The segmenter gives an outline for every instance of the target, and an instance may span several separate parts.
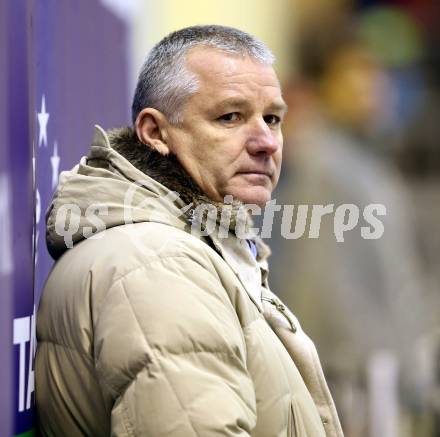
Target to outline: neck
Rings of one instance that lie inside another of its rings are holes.
[[[240,207],[243,205],[240,201],[234,200],[230,203],[226,203],[218,202],[205,195],[182,166],[176,156],[171,154],[166,156],[162,155],[152,148],[140,142],[135,131],[130,127],[112,130],[108,132],[108,137],[112,148],[125,158],[135,167],[170,190],[178,193],[182,201],[187,205],[191,205],[185,213],[190,221],[194,220],[195,215],[199,211],[204,211],[201,217],[196,217],[203,222],[206,221],[207,212],[207,208],[197,208],[202,206],[211,205],[215,207],[217,211],[217,215],[216,219],[217,223],[221,224],[221,213],[226,210],[227,215],[230,215],[229,230],[234,231],[238,222],[245,221],[247,227],[251,225],[250,215],[246,214],[239,214]]]

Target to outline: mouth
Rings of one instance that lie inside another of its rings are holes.
[[[239,174],[244,175],[248,175],[265,176],[271,179],[273,176],[273,172],[265,170],[245,170],[247,171],[243,171],[239,172]]]

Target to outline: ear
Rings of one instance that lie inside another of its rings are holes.
[[[148,145],[164,156],[169,154],[170,150],[167,143],[167,138],[166,129],[168,122],[165,116],[159,111],[153,108],[144,108],[138,115],[135,122],[135,130],[140,141],[144,144]]]

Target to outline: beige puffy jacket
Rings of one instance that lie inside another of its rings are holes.
[[[58,259],[47,281],[39,307],[37,323],[36,398],[42,436],[91,436],[200,437],[221,436],[296,437],[342,436],[339,420],[324,378],[314,345],[304,333],[296,319],[269,289],[267,278],[267,250],[261,241],[256,240],[259,255],[254,259],[245,240],[240,240],[231,233],[228,238],[218,238],[215,233],[208,237],[191,230],[190,220],[182,213],[183,201],[170,195],[170,190],[138,168],[116,151],[115,145],[130,141],[127,130],[109,134],[97,127],[90,154],[73,171],[61,173],[60,183],[47,217],[47,241],[50,252]],[[175,178],[172,171],[166,178]]]

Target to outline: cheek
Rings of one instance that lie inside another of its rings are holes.
[[[279,151],[276,152],[273,156],[273,158],[276,169],[274,180],[274,187],[275,187],[277,183],[281,172],[282,162],[282,146],[281,144]]]
[[[278,150],[277,150],[273,156],[275,157],[273,158],[275,163],[278,168],[281,167],[283,151],[283,139],[282,135],[280,135],[279,142],[280,145]]]
[[[210,179],[215,179],[218,183],[227,184],[238,166],[242,156],[244,148],[242,139],[239,133],[216,128],[201,121],[197,130],[191,130],[190,134],[185,136],[185,155],[199,168],[199,172]]]
[[[229,135],[211,135],[204,138],[198,154],[199,158],[205,162],[209,167],[214,167],[217,173],[226,172],[239,158],[243,148],[238,146],[237,139]]]
[[[215,154],[217,150],[221,147],[222,142],[222,138],[217,135],[207,126],[204,126],[192,132],[191,139],[191,144],[192,152],[194,156],[201,160],[208,160],[211,156]]]

